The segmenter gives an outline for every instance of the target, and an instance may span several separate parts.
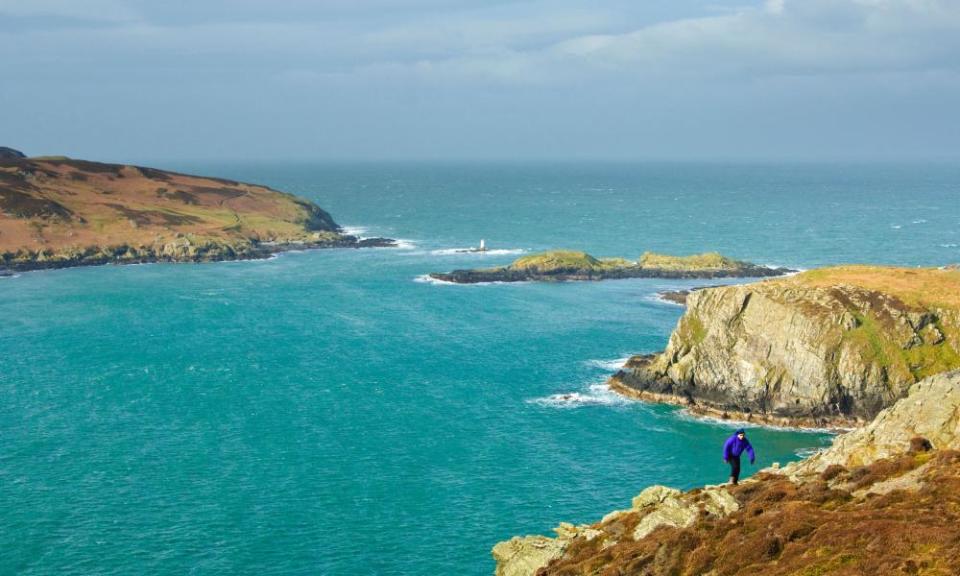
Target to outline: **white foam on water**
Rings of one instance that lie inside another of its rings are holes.
[[[585,391],[553,394],[545,397],[530,399],[526,403],[552,408],[571,409],[586,406],[619,406],[634,403],[635,401],[615,393],[604,383],[595,383],[589,385]]]
[[[832,427],[834,428],[813,428],[793,426],[787,426],[753,422],[734,419],[725,419],[713,416],[697,414],[685,408],[676,411],[677,416],[683,419],[695,421],[733,429],[738,428],[762,428],[782,431],[829,434],[836,434],[843,431],[850,431],[854,428]]]
[[[418,248],[414,240],[406,239],[399,239],[395,239],[395,246],[391,247],[394,249],[407,250],[412,250]]]
[[[436,285],[460,285],[454,282],[438,279],[433,277],[428,274],[423,274],[415,277],[413,281],[418,283],[422,283]]]
[[[356,236],[362,238],[364,234],[368,233],[368,228],[363,226],[342,226],[341,229],[342,233],[346,235]]]
[[[470,255],[485,256],[512,255],[521,254],[527,251],[523,249],[490,249],[483,251],[479,251],[472,248],[449,248],[445,249],[440,249],[432,250],[429,254],[442,256],[453,255]]]
[[[629,361],[630,356],[609,360],[605,360],[595,359],[586,361],[585,364],[589,366],[598,368],[610,372],[616,372],[623,368],[625,364]]]
[[[10,275],[0,275],[0,279],[12,279],[20,277],[20,274],[14,274]]]
[[[939,245],[941,246],[939,247],[948,248],[955,248],[959,246],[957,243],[943,243]]]
[[[927,220],[925,219],[917,219],[910,222],[915,225],[927,223]]]
[[[903,225],[891,224],[891,228],[896,229],[901,229]]]
[[[676,307],[685,307],[685,305],[681,303],[666,299],[661,293],[658,293],[645,297],[645,300],[651,302],[659,304],[663,304]]]

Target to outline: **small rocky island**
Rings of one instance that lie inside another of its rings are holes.
[[[556,250],[522,257],[507,266],[484,269],[455,270],[449,273],[431,273],[430,277],[437,280],[456,283],[544,281],[550,282],[573,281],[593,281],[609,279],[644,278],[687,279],[756,277],[768,277],[781,276],[795,271],[784,268],[772,268],[732,259],[716,253],[708,253],[686,256],[674,256],[645,252],[637,262],[622,258],[598,258],[581,251]]]
[[[218,178],[199,177],[145,167],[102,163],[59,157],[28,157],[15,150],[4,147],[0,149],[0,270],[25,270],[111,263],[194,262],[262,258],[283,250],[311,248],[394,246],[394,241],[382,238],[363,239],[344,233],[330,215],[311,201],[262,186]]]

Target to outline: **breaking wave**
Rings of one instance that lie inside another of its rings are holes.
[[[581,392],[575,392],[559,393],[539,398],[529,399],[526,403],[547,407],[565,409],[579,408],[585,406],[617,406],[630,404],[636,402],[614,392],[604,383],[596,383],[588,386],[586,390]]]
[[[586,361],[585,364],[589,366],[597,368],[610,372],[616,372],[623,368],[625,364],[629,361],[630,356],[610,360],[601,360],[595,359]]]
[[[442,256],[453,255],[472,255],[485,256],[512,255],[521,254],[527,251],[523,249],[490,249],[483,251],[477,251],[472,248],[447,248],[432,250],[429,254]]]

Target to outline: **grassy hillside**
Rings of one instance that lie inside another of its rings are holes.
[[[115,254],[119,246],[126,252],[145,255],[167,253],[176,260],[183,246],[216,246],[228,251],[265,243],[320,243],[342,241],[339,228],[330,215],[309,201],[265,187],[222,179],[193,176],[142,167],[91,162],[60,157],[30,158],[0,158],[0,258],[8,264],[32,260],[67,259],[104,248]]]

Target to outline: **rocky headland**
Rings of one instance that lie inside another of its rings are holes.
[[[394,241],[382,238],[363,239],[344,233],[328,213],[310,201],[262,186],[223,179],[187,175],[144,167],[102,163],[58,157],[27,157],[11,148],[0,148],[0,270],[24,270],[113,263],[172,262],[195,262],[260,258],[289,249],[349,247],[394,246]]]
[[[735,486],[708,486],[687,492],[657,485],[643,490],[627,509],[612,511],[596,523],[584,525],[560,524],[555,537],[537,536],[516,537],[493,547],[497,576],[553,576],[634,574],[655,576],[692,575],[731,576],[762,574],[770,576],[892,574],[952,575],[960,573],[960,370],[926,378],[909,389],[911,393],[880,413],[870,425],[837,437],[830,448],[803,461],[767,469]]]
[[[792,425],[841,425],[855,428],[835,438],[831,447],[805,460],[764,470],[737,486],[710,486],[685,492],[661,485],[644,489],[627,509],[611,512],[592,525],[559,524],[555,536],[516,537],[493,547],[497,576],[642,574],[658,575],[960,574],[960,312],[960,269],[913,269],[846,265],[748,285],[707,288],[686,294],[688,307],[662,354],[635,357],[609,382],[614,389],[640,399],[680,404],[700,413]]]
[[[642,400],[674,403],[714,416],[789,425],[853,427],[869,421],[880,411],[903,397],[911,386],[927,376],[960,367],[960,271],[948,269],[913,269],[863,266],[847,266],[810,271],[787,278],[742,285],[697,290],[686,296],[687,307],[663,353],[633,357],[608,383],[619,392]]]
[[[732,259],[716,253],[708,253],[685,256],[673,256],[646,252],[636,261],[620,258],[598,258],[581,251],[557,250],[522,257],[507,266],[492,268],[455,270],[448,273],[430,273],[431,278],[447,282],[462,283],[543,281],[550,282],[573,281],[593,281],[609,279],[644,278],[687,279],[714,278],[757,278],[781,276],[794,271],[784,268],[772,268]]]

